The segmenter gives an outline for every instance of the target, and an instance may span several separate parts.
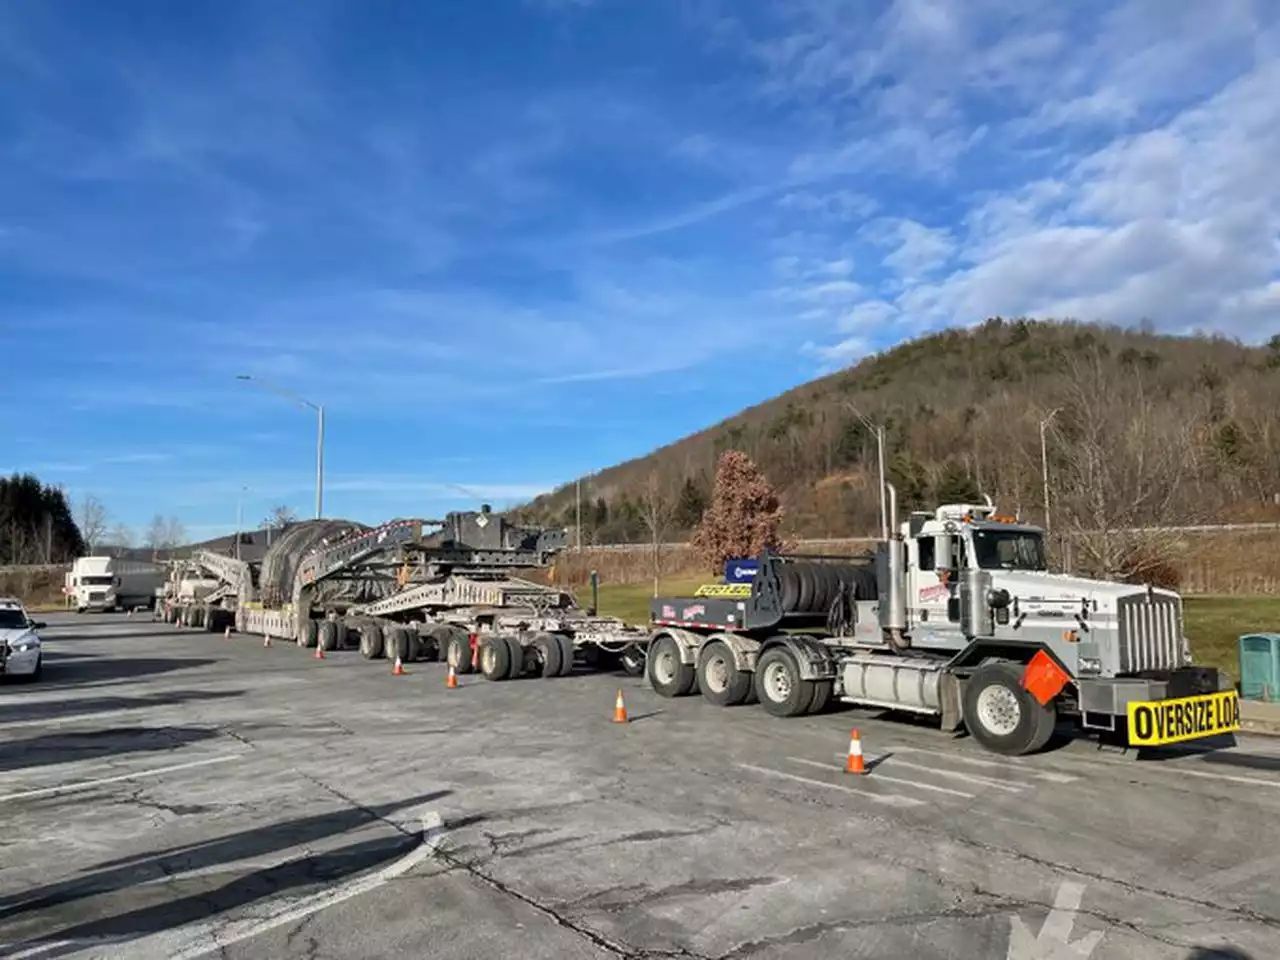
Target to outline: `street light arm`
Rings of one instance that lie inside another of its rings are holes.
[[[303,407],[319,412],[320,406],[310,401],[298,394],[271,381],[249,375],[237,375],[236,379],[242,381],[251,383],[285,398]]]

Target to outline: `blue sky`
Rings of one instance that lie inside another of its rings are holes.
[[[1280,5],[1272,0],[1056,2],[1033,0],[487,0],[483,2],[0,2],[0,464],[103,499],[115,519],[140,529],[159,510],[204,536],[231,528],[240,487],[252,519],[281,502],[311,512],[314,419],[235,375],[264,377],[327,407],[327,513],[371,521],[474,506],[473,494],[503,505],[650,449],[861,356],[923,332],[999,314],[1065,315],[1262,340],[1280,330]]]

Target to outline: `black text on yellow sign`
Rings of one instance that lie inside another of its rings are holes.
[[[1158,745],[1189,740],[1234,731],[1240,729],[1238,696],[1234,690],[1211,694],[1151,702],[1130,702],[1127,707],[1129,745],[1136,746]]]

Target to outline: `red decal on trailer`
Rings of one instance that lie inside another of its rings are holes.
[[[700,616],[705,614],[706,610],[705,606],[701,604],[697,604],[683,609],[681,613],[682,618],[686,620],[691,620],[695,617]]]

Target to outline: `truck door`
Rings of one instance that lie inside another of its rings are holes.
[[[919,567],[914,590],[914,620],[926,626],[932,624],[942,627],[959,621],[959,572],[962,562],[960,537],[949,535],[928,535],[918,538]]]

